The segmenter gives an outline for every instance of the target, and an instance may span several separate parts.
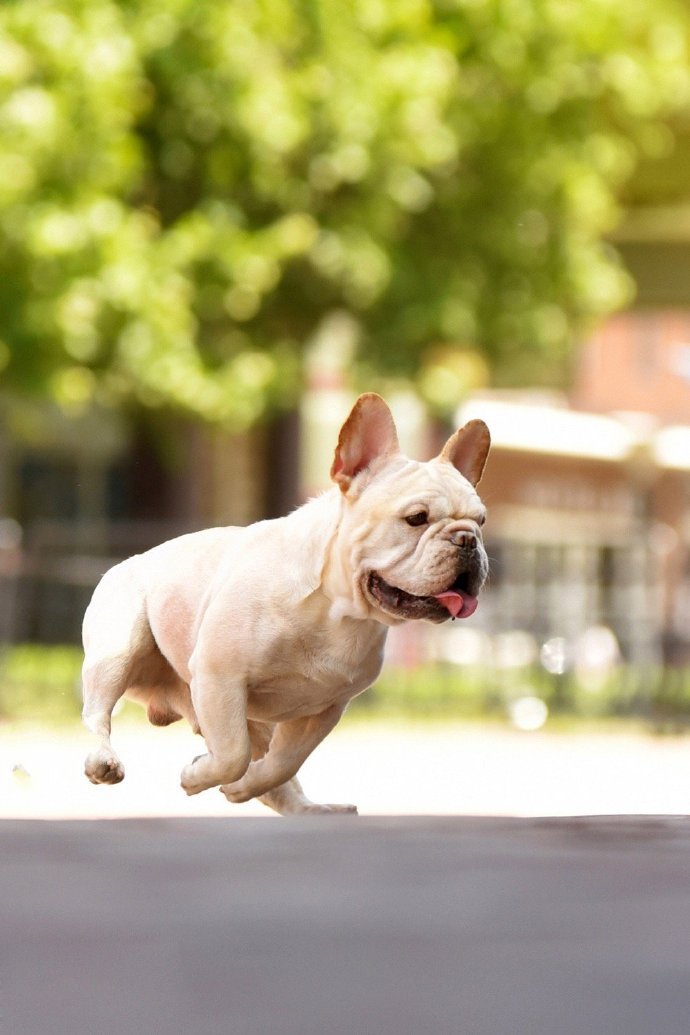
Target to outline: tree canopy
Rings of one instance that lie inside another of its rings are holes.
[[[630,281],[604,237],[617,219],[617,196],[640,158],[671,147],[663,120],[688,102],[687,13],[665,0],[403,0],[233,0],[15,0],[0,7],[0,362],[4,386],[50,392],[68,407],[99,396],[170,405],[215,420],[247,425],[273,405],[288,404],[299,390],[304,349],[329,314],[345,310],[357,323],[358,365],[366,377],[416,375],[431,403],[441,409],[484,375],[494,383],[551,383],[563,377],[571,344],[589,323],[630,298]]]

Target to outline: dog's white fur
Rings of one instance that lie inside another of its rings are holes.
[[[351,699],[371,685],[380,671],[387,628],[409,616],[399,598],[421,611],[416,616],[437,622],[451,617],[433,596],[446,590],[468,564],[477,590],[487,574],[480,529],[485,510],[475,491],[489,448],[489,433],[482,421],[473,421],[452,436],[437,459],[422,464],[401,455],[391,414],[381,397],[369,393],[359,398],[341,432],[332,471],[336,487],[287,516],[241,528],[217,528],[182,536],[115,566],[100,581],[84,618],[83,719],[98,741],[85,763],[85,773],[93,783],[117,783],[125,773],[110,743],[111,712],[122,694],[146,704],[151,723],[163,726],[183,716],[204,739],[208,751],[183,768],[181,782],[188,795],[219,785],[229,801],[240,802],[256,797],[280,813],[357,810],[349,805],[316,805],[306,798],[295,775],[304,761],[337,722]],[[384,579],[389,597],[373,591],[372,572]],[[412,526],[405,518],[427,514],[422,527]]]

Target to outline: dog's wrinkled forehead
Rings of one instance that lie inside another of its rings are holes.
[[[432,520],[471,518],[477,520],[483,513],[483,505],[474,487],[450,464],[438,461],[420,462],[399,456],[386,464],[364,490],[368,506],[374,507],[381,516],[387,514],[404,516],[425,508]]]

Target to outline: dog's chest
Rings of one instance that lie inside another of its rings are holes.
[[[253,670],[250,681],[250,711],[254,711],[256,717],[277,719],[318,713],[338,700],[345,701],[367,688],[375,680],[381,669],[386,630],[377,623],[351,622],[352,628],[339,624],[336,630],[327,625],[324,629],[276,637],[264,654],[261,665]]]

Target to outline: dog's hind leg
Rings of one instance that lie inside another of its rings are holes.
[[[124,778],[124,769],[110,742],[112,710],[126,689],[125,666],[116,659],[106,660],[88,667],[84,666],[83,677],[83,693],[84,705],[82,715],[83,722],[96,739],[96,747],[87,756],[84,769],[86,777],[94,784],[113,784],[121,782]]]
[[[265,805],[281,815],[298,814],[317,810],[321,811],[321,807],[317,806],[306,797],[298,780],[296,776],[287,782],[267,792],[258,799]],[[275,729],[275,724],[249,720],[248,727],[251,745],[252,760],[257,761],[266,755]],[[219,788],[222,793],[231,792],[230,786],[226,785]]]
[[[291,779],[268,790],[257,798],[264,804],[281,815],[336,813],[357,813],[356,806],[349,804],[318,804],[310,800],[305,794],[297,777],[293,775]],[[276,727],[272,724],[249,721],[248,726],[252,749],[252,760],[256,763],[265,757],[269,749]],[[226,785],[219,788],[231,802],[238,785]]]
[[[357,806],[350,804],[322,804],[311,801],[305,794],[297,777],[293,777],[292,779],[260,796],[258,800],[276,812],[282,815],[333,814],[357,814]]]
[[[82,673],[83,699],[82,720],[96,739],[96,744],[85,760],[85,774],[92,783],[116,784],[124,779],[124,769],[110,742],[112,711],[128,687],[133,661],[145,646],[147,638],[151,638],[146,619],[142,595],[126,576],[124,570],[126,562],[106,574],[97,588],[85,615],[83,630],[85,656]]]

